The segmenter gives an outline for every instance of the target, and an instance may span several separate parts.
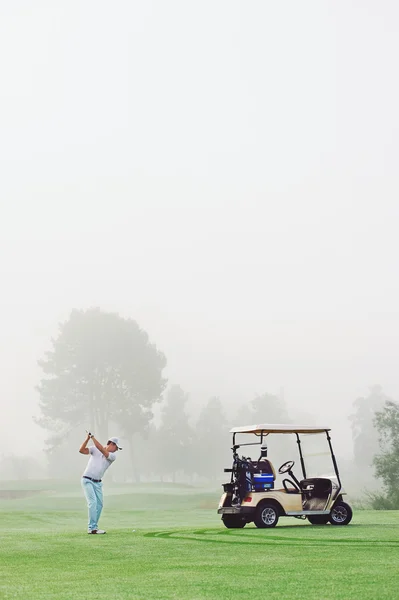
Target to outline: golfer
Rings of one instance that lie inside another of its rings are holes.
[[[105,472],[116,459],[116,452],[122,449],[119,445],[119,439],[116,437],[109,438],[107,444],[104,448],[92,434],[88,433],[87,437],[80,447],[79,452],[86,455],[91,455],[82,477],[82,487],[87,501],[88,511],[88,534],[105,534],[105,531],[98,528],[98,524],[103,506],[103,502],[102,479]],[[90,439],[94,442],[94,446],[86,447]]]

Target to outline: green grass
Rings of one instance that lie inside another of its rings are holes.
[[[85,598],[108,599],[182,599],[186,600],[251,598],[320,600],[327,599],[390,599],[398,597],[399,581],[399,511],[356,511],[349,527],[316,526],[294,519],[282,518],[274,530],[258,530],[252,524],[241,530],[226,530],[216,512],[219,490],[207,491],[169,485],[118,486],[105,483],[105,505],[101,525],[109,532],[104,536],[87,536],[86,531],[86,507],[79,484],[68,485],[51,482],[34,483],[32,495],[21,495],[26,486],[18,485],[21,497],[4,499],[4,490],[12,487],[3,483],[0,488],[0,598],[76,600]]]

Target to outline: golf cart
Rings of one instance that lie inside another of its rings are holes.
[[[342,488],[336,460],[332,447],[329,428],[309,426],[261,424],[234,428],[229,432],[233,434],[233,468],[223,470],[231,473],[231,480],[223,485],[224,492],[219,503],[218,514],[222,515],[222,521],[227,528],[241,528],[253,521],[258,528],[275,528],[280,516],[290,516],[307,520],[314,525],[324,525],[329,522],[333,525],[348,525],[352,518],[352,508],[341,498],[345,493]],[[298,450],[301,475],[298,479],[293,470],[295,462],[290,460],[281,465],[277,472],[281,475],[288,475],[282,481],[282,488],[275,489],[276,471],[267,457],[267,448],[265,439],[271,434],[295,435]],[[304,437],[325,434],[334,473],[334,475],[308,477],[303,450]],[[259,460],[238,456],[237,450],[242,446],[256,446],[261,445]],[[242,434],[254,436],[257,440],[246,443],[236,444],[236,437]]]

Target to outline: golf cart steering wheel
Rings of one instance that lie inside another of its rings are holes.
[[[287,461],[283,465],[282,464],[278,470],[279,473],[282,474],[289,472],[293,467],[295,463],[294,461]]]

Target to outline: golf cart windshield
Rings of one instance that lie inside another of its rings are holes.
[[[298,468],[302,471],[303,478],[310,477],[334,475],[339,479],[337,466],[331,443],[331,439],[329,434],[330,428],[328,427],[288,424],[257,424],[239,427],[235,427],[229,431],[233,434],[233,447],[250,446],[257,446],[267,443],[270,458],[282,462],[288,459],[297,459],[299,454]],[[269,434],[282,434],[289,437],[285,443],[278,442],[279,436]],[[297,446],[295,454],[293,446]],[[256,440],[251,436],[256,436]],[[321,436],[316,434],[325,434]]]

